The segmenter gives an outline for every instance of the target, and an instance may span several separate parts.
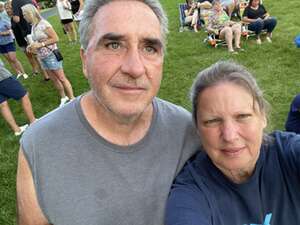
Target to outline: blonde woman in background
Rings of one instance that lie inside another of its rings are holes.
[[[31,33],[33,42],[26,49],[31,52],[36,53],[42,65],[43,69],[45,69],[49,75],[60,95],[61,99],[60,106],[64,105],[68,100],[74,98],[73,92],[71,84],[65,75],[63,69],[62,64],[62,60],[58,61],[53,52],[57,47],[58,37],[55,31],[49,22],[42,18],[37,9],[31,4],[27,4],[21,7],[25,20],[32,25],[32,31]]]

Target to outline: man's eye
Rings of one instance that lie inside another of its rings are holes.
[[[117,42],[113,42],[106,44],[106,46],[107,48],[115,50],[120,48],[121,46],[121,44]]]
[[[147,46],[144,48],[145,52],[146,52],[150,54],[153,54],[157,52],[157,49],[155,47],[149,46]]]

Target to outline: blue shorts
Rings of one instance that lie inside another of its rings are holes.
[[[62,69],[62,61],[57,61],[57,60],[54,54],[51,52],[47,57],[40,59],[41,65],[43,69],[48,70],[55,70]]]
[[[19,100],[26,95],[27,91],[24,88],[19,81],[17,81],[14,77],[10,77],[0,81],[0,104],[10,98],[12,98],[16,100]]]
[[[0,52],[1,54],[5,54],[9,52],[15,52],[16,50],[16,48],[14,42],[10,42],[12,43],[9,43],[5,45],[0,45]]]

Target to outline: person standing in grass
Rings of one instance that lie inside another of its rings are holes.
[[[28,52],[36,53],[42,64],[42,68],[46,71],[50,78],[53,82],[55,87],[58,91],[61,98],[60,106],[64,105],[68,101],[74,99],[73,90],[71,84],[65,75],[62,64],[62,60],[59,62],[53,52],[57,47],[58,37],[56,33],[49,22],[42,18],[37,9],[31,3],[26,5],[22,6],[22,12],[25,18],[32,26],[32,30],[31,34],[33,41],[27,48]]]
[[[68,39],[70,43],[74,43],[77,42],[77,33],[74,26],[73,20],[73,16],[70,2],[67,0],[57,0],[56,5],[61,22],[63,25],[64,31],[66,32]]]
[[[31,124],[36,120],[33,112],[31,102],[29,96],[27,92],[24,88],[19,81],[17,81],[7,69],[6,70],[3,63],[0,59],[0,110],[2,115],[5,120],[9,125],[13,131],[16,137],[22,134],[28,126],[28,123],[22,126],[18,126],[8,104],[7,100],[12,98],[21,102],[23,110],[30,124]]]
[[[18,220],[20,224],[34,225],[59,224],[86,225],[163,225],[165,204],[173,179],[189,157],[197,150],[199,144],[190,113],[181,107],[156,97],[161,83],[167,31],[167,18],[158,0],[86,0],[83,17],[80,23],[81,53],[84,73],[92,89],[67,105],[45,116],[27,129],[22,138],[18,164],[17,181]]]
[[[13,33],[11,29],[11,23],[6,19],[2,17],[0,17],[0,52],[6,59],[11,66],[15,71],[18,79],[21,75],[22,76],[27,80],[28,76],[25,72],[23,67],[20,61],[17,59],[16,50]]]
[[[285,124],[286,131],[294,132],[300,134],[300,94],[299,94],[297,95],[296,95],[291,104],[289,113],[288,114],[287,120]]]
[[[26,56],[32,68],[32,73],[33,75],[37,75],[40,70],[44,77],[45,82],[46,81],[50,80],[48,74],[41,68],[40,64],[35,55],[25,50],[28,44],[27,41],[28,37],[24,38],[23,33],[23,29],[20,25],[20,24],[15,22],[13,18],[12,2],[13,1],[9,0],[5,3],[5,9],[10,19],[11,24],[11,28],[15,38],[15,40],[21,50]]]

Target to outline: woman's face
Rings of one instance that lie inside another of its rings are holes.
[[[242,87],[230,82],[225,82],[205,89],[198,98],[197,126],[203,146],[206,152],[215,165],[226,175],[236,172],[252,172],[254,170],[259,154],[263,136],[263,130],[266,126],[266,117],[259,111],[257,103],[254,103],[253,97]]]
[[[257,7],[259,5],[260,1],[261,0],[253,0],[251,6],[253,7]]]

